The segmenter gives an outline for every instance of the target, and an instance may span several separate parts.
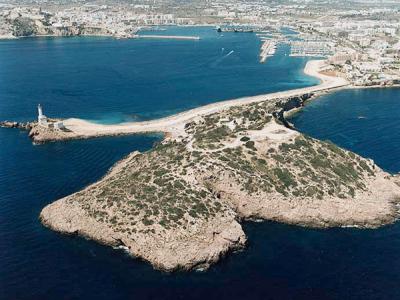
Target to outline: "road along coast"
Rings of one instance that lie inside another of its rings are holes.
[[[77,137],[84,138],[99,136],[159,131],[168,133],[165,139],[151,150],[144,153],[134,152],[115,165],[104,178],[80,191],[47,205],[40,214],[40,219],[45,226],[62,233],[84,236],[104,244],[125,249],[129,254],[149,262],[156,268],[167,271],[198,269],[205,269],[229,252],[244,248],[246,241],[246,236],[240,224],[242,220],[263,219],[316,228],[339,227],[375,228],[396,221],[399,215],[400,189],[399,179],[381,170],[374,162],[342,149],[328,142],[323,142],[304,135],[285,124],[284,112],[301,106],[316,93],[347,86],[347,82],[342,79],[318,74],[323,62],[310,62],[304,71],[310,75],[318,75],[322,82],[319,86],[216,103],[155,121],[114,125],[99,125],[76,119],[65,120],[67,128]]]

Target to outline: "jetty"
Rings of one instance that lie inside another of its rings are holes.
[[[254,28],[246,26],[221,26],[223,27],[217,26],[216,28],[217,32],[227,32],[244,33],[252,33],[254,32]]]
[[[264,63],[267,59],[267,58],[272,56],[275,54],[276,50],[276,42],[272,40],[265,40],[262,45],[261,48],[260,59],[260,63]]]
[[[200,37],[198,36],[186,36],[168,35],[134,35],[133,38],[148,39],[166,39],[185,40],[200,40]]]

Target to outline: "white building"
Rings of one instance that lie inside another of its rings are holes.
[[[39,103],[38,106],[38,124],[41,126],[48,128],[49,126],[47,118],[43,113],[42,107]]]
[[[65,129],[65,127],[63,123],[64,122],[59,121],[57,122],[55,122],[53,126],[55,127],[53,128],[57,130],[61,130]]]
[[[57,122],[51,121],[49,122],[48,118],[43,114],[43,110],[41,105],[39,103],[38,108],[38,125],[45,128],[49,129],[60,130],[64,130],[65,128],[65,127],[62,121],[55,121]]]

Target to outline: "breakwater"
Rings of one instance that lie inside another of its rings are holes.
[[[267,58],[272,56],[275,54],[276,48],[276,42],[272,40],[265,40],[262,45],[261,47],[260,58],[260,62],[263,63],[267,60]]]
[[[30,130],[33,126],[31,122],[25,122],[7,121],[0,121],[0,127],[5,128],[16,128],[26,130]]]
[[[198,36],[186,36],[168,35],[136,35],[132,37],[134,38],[145,39],[165,39],[184,40],[200,40],[200,37]]]

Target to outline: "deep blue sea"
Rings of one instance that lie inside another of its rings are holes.
[[[155,135],[116,137],[48,144],[33,146],[24,131],[0,128],[0,299],[322,299],[400,299],[398,284],[400,280],[400,226],[396,224],[377,230],[334,229],[328,230],[313,230],[269,222],[244,224],[244,229],[249,239],[249,245],[243,252],[231,254],[206,272],[177,273],[167,274],[153,270],[150,265],[111,248],[77,237],[64,236],[44,228],[37,219],[44,205],[74,192],[101,178],[112,165],[133,150],[145,151],[161,138]],[[263,65],[258,63],[260,40],[253,34],[217,33],[210,28],[169,28],[164,34],[201,35],[201,41],[145,40],[117,40],[105,38],[39,38],[0,42],[0,120],[9,119],[24,121],[35,118],[37,102],[41,102],[47,115],[59,117],[79,117],[106,123],[156,118],[215,101],[316,84],[315,79],[304,76],[302,69],[306,60],[286,56],[288,49],[284,46],[279,48],[277,54]],[[356,90],[337,92],[314,101],[292,120],[299,129],[323,139],[330,139],[342,146],[372,158],[384,168],[392,172],[400,171],[399,134],[399,90]]]
[[[374,89],[358,89],[344,90],[322,96],[316,101],[310,102],[300,113],[295,115],[291,120],[299,130],[319,139],[332,141],[340,146],[353,151],[365,157],[373,159],[380,167],[389,172],[394,173],[400,172],[400,88],[394,88],[388,89],[376,88]]]

